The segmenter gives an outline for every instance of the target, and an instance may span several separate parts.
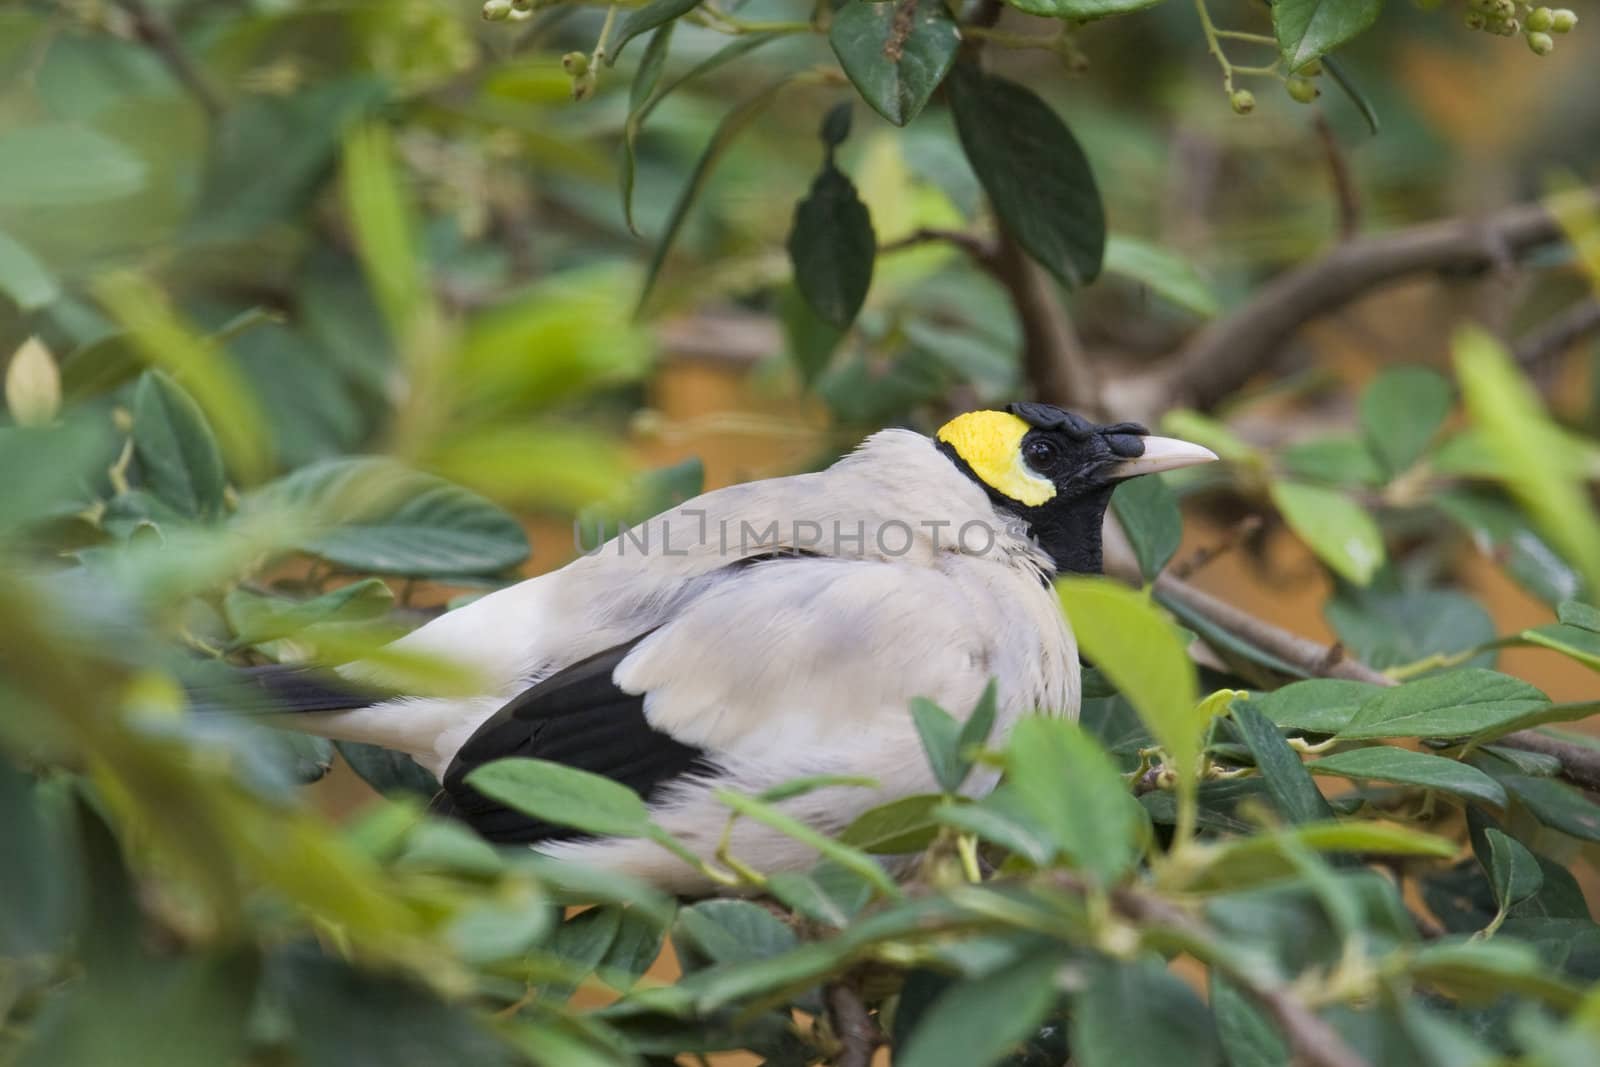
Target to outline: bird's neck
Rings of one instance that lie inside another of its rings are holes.
[[[1024,517],[1028,523],[1030,535],[1051,558],[1058,574],[1102,574],[1102,532],[1105,509],[1111,493],[1110,487],[1092,499],[1080,498],[1069,507],[1058,510],[1047,508],[1030,509]]]

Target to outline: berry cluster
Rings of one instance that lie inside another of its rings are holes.
[[[502,21],[506,20],[521,21],[532,17],[536,7],[534,0],[484,0],[482,7],[482,17],[488,21]]]
[[[1467,0],[1468,11],[1465,16],[1465,24],[1468,28],[1507,37],[1523,34],[1530,49],[1537,55],[1548,55],[1555,47],[1554,35],[1566,34],[1576,26],[1578,19],[1573,10],[1562,8],[1534,7],[1511,0]]]

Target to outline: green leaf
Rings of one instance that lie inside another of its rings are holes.
[[[1493,642],[1496,634],[1495,623],[1484,608],[1465,593],[1446,589],[1368,590],[1343,587],[1324,606],[1324,614],[1344,647],[1368,665],[1380,670],[1418,662],[1434,656],[1455,655]],[[1491,649],[1477,655],[1463,665],[1492,667],[1495,653]]]
[[[904,894],[884,869],[863,852],[833,839],[768,804],[727,789],[718,789],[713,793],[716,799],[741,815],[752,818],[813,848],[824,858],[831,860],[867,881],[880,893],[895,900]]]
[[[1439,493],[1433,502],[1470,533],[1479,550],[1499,564],[1525,589],[1548,603],[1564,602],[1582,589],[1582,581],[1574,570],[1533,527],[1520,511],[1495,495],[1481,491],[1456,490]]]
[[[1184,640],[1166,618],[1143,594],[1095,578],[1062,578],[1055,585],[1082,653],[1108,677],[1138,712],[1159,744],[1174,760],[1179,776],[1197,774],[1205,719],[1195,710],[1198,698],[1196,671],[1186,652]]]
[[[1220,302],[1210,286],[1189,261],[1172,251],[1126,235],[1112,234],[1107,241],[1104,258],[1104,272],[1126,278],[1145,286],[1166,300],[1202,318],[1215,317],[1221,310]],[[1160,0],[1148,0],[1152,4]]]
[[[373,789],[385,796],[411,796],[427,801],[439,793],[441,786],[437,779],[407,754],[373,745],[336,740],[335,746],[354,772]]]
[[[68,859],[70,852],[64,823],[32,778],[14,767],[8,760],[0,757],[0,807],[7,815],[0,823],[0,853],[9,858],[0,870],[0,955],[13,960],[45,957],[59,952],[71,930],[74,890]]]
[[[1284,61],[1290,72],[1295,72],[1364,31],[1375,21],[1382,5],[1381,0],[1278,0],[1271,8],[1274,27]]]
[[[1375,487],[1384,484],[1385,474],[1364,440],[1358,437],[1332,436],[1298,443],[1284,450],[1279,456],[1288,473],[1300,480],[1319,482],[1341,487]]]
[[[1140,10],[1153,6],[1162,0],[1005,0],[1009,5],[1027,13],[1050,18],[1087,21]]]
[[[383,581],[372,578],[352,583],[311,599],[301,600],[259,594],[240,587],[230,590],[224,598],[224,611],[237,636],[236,645],[240,647],[286,638],[317,624],[362,622],[382,618],[391,610],[395,602],[393,593]]]
[[[959,741],[961,726],[954,717],[932,702],[923,698],[913,698],[910,711],[927,759],[941,788],[948,793],[956,793],[971,764],[963,765],[960,758]]]
[[[1290,829],[1225,840],[1209,854],[1210,862],[1192,888],[1204,892],[1239,889],[1291,878],[1305,877],[1304,849],[1315,853],[1448,858],[1457,854],[1458,846],[1451,840],[1384,823],[1349,821],[1325,821],[1300,824]]]
[[[1382,692],[1364,704],[1339,736],[1345,740],[1396,737],[1451,737],[1481,734],[1549,705],[1549,699],[1536,688],[1516,678],[1481,668],[1465,668],[1409,682]]]
[[[252,494],[249,503],[255,508],[282,508],[301,513],[318,525],[297,547],[357,572],[445,577],[492,574],[520,564],[530,552],[526,536],[516,519],[484,498],[434,476],[407,469],[393,460],[375,457],[345,457],[306,466]]]
[[[636,305],[636,314],[642,313],[647,306],[661,271],[690,210],[720,158],[741,132],[755,120],[776,98],[791,79],[786,77],[761,90],[737,105],[724,115],[714,131],[671,210],[665,228],[654,249]],[[659,92],[657,99],[675,88],[675,84]],[[627,190],[631,193],[631,178],[625,178]]]
[[[1538,893],[1543,884],[1543,875],[1536,856],[1518,841],[1496,828],[1490,826],[1484,831],[1489,854],[1486,866],[1497,902],[1504,911]]]
[[[1305,823],[1334,818],[1334,812],[1316,786],[1297,753],[1293,751],[1266,715],[1250,702],[1235,702],[1232,707],[1233,721],[1250,749],[1281,814],[1290,822]]]
[[[1523,641],[1559,652],[1595,670],[1600,670],[1600,634],[1589,629],[1563,624],[1554,624],[1523,631],[1519,636]]]
[[[1218,1036],[1230,1067],[1289,1067],[1290,1059],[1284,1039],[1262,1011],[1233,984],[1220,976],[1213,969],[1208,976],[1211,1008]]]
[[[1566,433],[1545,412],[1537,393],[1497,340],[1480,329],[1468,328],[1457,334],[1454,347],[1457,374],[1467,411],[1501,469],[1504,486],[1536,521],[1541,530],[1583,577],[1588,589],[1600,589],[1600,519],[1592,506],[1581,456]]]
[[[60,294],[59,281],[35,256],[26,246],[0,231],[0,294],[7,295],[23,312],[31,312],[54,302]]]
[[[1478,769],[1454,760],[1390,746],[1376,746],[1342,752],[1320,758],[1309,765],[1311,772],[1356,779],[1372,779],[1435,789],[1504,808],[1507,801],[1504,789],[1490,777]]]
[[[617,32],[617,37],[605,59],[606,66],[613,66],[626,44],[636,36],[673,22],[694,9],[700,0],[652,0],[643,6],[635,9],[627,15]]]
[[[125,145],[86,125],[70,122],[53,122],[15,127],[0,133],[0,158],[8,161],[0,173],[0,209],[27,209],[63,205],[86,204],[129,197],[145,188],[148,166]]]
[[[841,66],[864,100],[888,121],[897,126],[904,126],[917,116],[953,64],[961,42],[958,26],[941,0],[916,0],[911,10],[902,12],[902,4],[890,2],[874,3],[855,0],[840,7],[834,15],[828,37]]]
[[[652,827],[644,801],[630,789],[604,777],[564,765],[537,759],[507,758],[479,767],[467,776],[467,784],[479,792],[518,811],[558,825],[604,836],[647,837]]]
[[[955,983],[938,996],[921,1016],[921,1021],[895,1057],[896,1067],[973,1067],[994,1062],[1033,1031],[1055,1004],[1063,959],[1052,951],[1019,961],[993,975]]]
[[[1074,1063],[1083,1067],[1138,1067],[1182,1064],[1186,1067],[1222,1067],[1222,1055],[1210,1014],[1194,992],[1162,964],[1147,957],[1128,963],[1106,962],[1093,966],[1086,986],[1074,995],[1070,1044]]]
[[[202,519],[214,519],[223,511],[226,482],[220,450],[203,413],[190,395],[162,371],[152,370],[142,376],[134,395],[132,439],[149,489],[160,499],[184,515]]]
[[[991,679],[968,718],[962,725],[957,744],[957,756],[966,761],[962,774],[963,780],[970,769],[973,751],[986,745],[992,733],[997,714],[997,687],[995,681]]]
[[[1487,998],[1513,991],[1546,1000],[1560,1007],[1573,1006],[1580,997],[1579,991],[1546,971],[1532,946],[1505,938],[1482,940],[1446,938],[1434,941],[1417,949],[1407,969],[1415,977],[1458,994],[1471,994]]]
[[[797,204],[787,244],[796,286],[821,321],[841,331],[849,328],[864,302],[871,282],[876,251],[876,239],[869,214],[850,179],[834,165],[831,155],[805,197]]]
[[[1008,785],[1003,785],[987,797],[972,804],[948,804],[934,810],[933,815],[941,823],[975,835],[981,839],[998,845],[1040,867],[1049,863],[1056,853],[1056,847],[1051,841],[1045,828],[1038,825],[1027,815],[1017,793]]]
[[[1391,478],[1405,472],[1423,455],[1451,408],[1453,391],[1449,382],[1434,370],[1420,366],[1399,366],[1387,369],[1368,384],[1361,394],[1360,413],[1362,426],[1373,453],[1382,460]]]
[[[1383,538],[1376,524],[1366,511],[1338,491],[1285,480],[1274,480],[1269,487],[1273,502],[1293,531],[1334,571],[1351,582],[1363,586],[1369,583],[1386,558]]]
[[[945,799],[939,794],[922,794],[900,798],[862,813],[838,835],[839,842],[873,854],[903,854],[921,851],[931,843],[938,826],[931,813]]]
[[[1132,545],[1145,581],[1152,582],[1178,549],[1181,540],[1182,520],[1176,496],[1161,478],[1157,476],[1129,479],[1118,484],[1113,493],[1111,504],[1118,520]]]
[[[1497,779],[1514,797],[1525,805],[1542,824],[1585,841],[1600,842],[1600,806],[1589,800],[1584,793],[1555,780],[1514,774],[1496,774]]]
[[[799,373],[802,383],[811,386],[827,367],[846,332],[823,321],[800,293],[797,287],[791,284],[781,288],[778,295],[778,313],[784,336],[786,351]]]
[[[1028,253],[1065,284],[1076,287],[1090,283],[1100,274],[1106,242],[1104,207],[1086,157],[1067,126],[1045,102],[1023,85],[985,73],[973,63],[957,64],[947,82],[947,92],[962,147],[1004,227]]]
[[[630,109],[623,137],[624,158],[619,174],[624,220],[630,232],[639,235],[633,212],[633,194],[636,178],[636,142],[647,117],[664,99],[686,83],[781,36],[773,33],[762,33],[740,36],[657,91],[653,91],[655,81],[659,76],[659,65],[664,62],[668,42],[664,36],[676,23],[668,23],[655,36],[645,58],[641,62],[630,97]],[[656,40],[661,42],[659,56],[654,55]]]
[[[679,910],[675,930],[706,958],[715,963],[744,964],[777,956],[795,948],[799,942],[794,931],[765,908],[747,901],[731,900],[709,900]]]
[[[1075,866],[1107,885],[1114,883],[1138,860],[1146,821],[1143,810],[1131,796],[1116,764],[1077,724],[1061,719],[1032,716],[1020,720],[1013,729],[1006,754],[1008,785],[1021,809],[1052,837],[1057,847]]]
[[[1362,705],[1381,691],[1381,687],[1368,683],[1350,680],[1315,678],[1292,683],[1272,692],[1251,695],[1250,703],[1278,726],[1315,733],[1335,734],[1347,725]]]
[[[1595,633],[1600,633],[1600,608],[1575,600],[1565,600],[1558,605],[1558,618],[1561,624],[1586,630]]]

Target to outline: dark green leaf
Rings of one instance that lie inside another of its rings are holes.
[[[1231,712],[1234,722],[1249,748],[1281,814],[1291,822],[1304,823],[1333,818],[1334,814],[1299,757],[1289,746],[1270,719],[1251,703],[1235,701]]]
[[[629,13],[618,30],[616,40],[605,59],[607,66],[613,65],[627,43],[636,36],[673,22],[694,9],[700,0],[652,0]]]
[[[0,176],[0,209],[28,209],[57,205],[83,204],[127,198],[143,189],[147,178],[147,165],[125,145],[82,123],[57,122],[13,127],[0,134],[0,158],[8,161]]]
[[[1013,729],[1007,751],[1008,785],[1026,814],[1045,830],[1074,865],[1106,884],[1114,883],[1139,857],[1146,818],[1111,758],[1075,722],[1035,716],[1022,719]]]
[[[952,716],[934,703],[923,698],[913,698],[910,711],[927,759],[941,788],[948,793],[956,793],[970,765],[961,761],[960,744],[961,724]]]
[[[1455,795],[1480,800],[1502,809],[1506,803],[1505,791],[1484,772],[1455,760],[1390,746],[1376,746],[1342,752],[1320,758],[1310,764],[1311,772],[1358,779],[1374,779],[1441,790]]]
[[[0,868],[0,956],[15,960],[55,953],[69,929],[71,887],[66,826],[46,804],[32,779],[0,757],[0,810],[7,814],[0,821],[0,854],[9,858]]]
[[[1588,799],[1585,794],[1558,781],[1515,774],[1496,774],[1497,779],[1515,798],[1525,804],[1538,820],[1547,826],[1586,841],[1600,842],[1600,807]]]
[[[1092,282],[1101,270],[1106,240],[1104,209],[1092,172],[1074,136],[1049,105],[1024,86],[983,72],[975,64],[957,64],[947,81],[947,90],[961,143],[1003,226],[1031,256],[1068,285],[1079,286]]]
[[[617,932],[597,966],[600,978],[621,992],[627,992],[660,956],[664,942],[666,930],[656,917],[648,914],[642,909],[630,908],[621,910]]]
[[[1216,1030],[1229,1067],[1289,1067],[1289,1055],[1285,1041],[1265,1014],[1234,985],[1218,975],[1213,968],[1209,977],[1210,1001]]]
[[[1318,678],[1296,682],[1272,692],[1252,695],[1249,702],[1278,726],[1315,733],[1336,733],[1349,723],[1361,706],[1382,690],[1376,685],[1351,680]]]
[[[669,52],[672,37],[676,22],[669,22],[661,26],[653,33],[637,68],[629,90],[629,110],[630,118],[650,98],[659,83],[661,72]]]
[[[1425,589],[1380,592],[1345,587],[1326,603],[1323,613],[1345,647],[1366,663],[1380,670],[1420,661],[1432,656],[1461,653],[1491,642],[1496,634],[1494,621],[1478,603],[1465,593],[1449,590]],[[1494,664],[1492,649],[1472,658],[1466,665],[1488,667]]]
[[[381,747],[354,742],[337,741],[335,745],[340,754],[360,778],[377,791],[386,796],[410,795],[426,800],[435,796],[441,788],[438,780],[408,755]]]
[[[299,509],[323,527],[301,541],[300,548],[353,570],[373,573],[447,577],[495,573],[523,562],[529,551],[526,535],[516,519],[483,497],[432,475],[410,470],[391,460],[372,457],[349,457],[308,465],[251,495],[255,506]]]
[[[1504,938],[1471,940],[1453,937],[1433,941],[1417,951],[1408,968],[1413,976],[1457,994],[1474,994],[1490,998],[1512,990],[1562,1006],[1574,1005],[1580,997],[1579,991],[1544,968],[1537,953],[1531,946]]]
[[[1126,480],[1117,486],[1112,497],[1112,507],[1119,522],[1129,538],[1146,582],[1152,582],[1178,549],[1182,532],[1182,520],[1176,496],[1160,477],[1144,477]]]
[[[981,801],[971,804],[951,804],[935,809],[934,816],[939,822],[973,834],[979,838],[1000,846],[1038,866],[1045,866],[1057,852],[1047,831],[1028,816],[1017,796],[1008,786],[1003,786]]]
[[[676,931],[705,957],[714,963],[743,964],[778,956],[796,947],[798,941],[794,932],[767,909],[747,901],[729,900],[710,900],[683,909],[678,913]]]
[[[853,183],[829,159],[806,196],[797,204],[788,243],[796,287],[821,320],[839,330],[848,328],[862,306],[870,286],[876,252],[876,240],[868,210],[858,197]]]
[[[778,312],[786,344],[786,351],[797,369],[804,384],[811,385],[825,369],[846,332],[823,321],[800,293],[797,287],[791,284],[782,288],[778,296]]]
[[[1582,581],[1576,572],[1532,525],[1522,513],[1503,499],[1483,491],[1452,490],[1438,494],[1434,503],[1470,533],[1480,550],[1501,564],[1516,581],[1531,593],[1552,604],[1566,600],[1582,590]]]
[[[1058,995],[1057,974],[1065,961],[1054,953],[1044,953],[1019,962],[992,976],[955,983],[940,994],[923,1014],[920,1024],[895,1056],[896,1067],[973,1067],[992,1063],[1034,1031],[1053,1006]]]
[[[992,679],[986,687],[978,702],[960,730],[957,749],[958,757],[965,759],[966,763],[962,773],[964,778],[971,765],[972,751],[986,745],[992,733],[997,714],[997,685]]]
[[[1407,365],[1389,368],[1372,380],[1363,391],[1360,403],[1361,424],[1371,449],[1383,462],[1391,478],[1405,472],[1422,456],[1449,412],[1452,402],[1452,386],[1439,372],[1421,366]]]
[[[222,512],[226,482],[220,450],[203,412],[193,398],[161,370],[151,370],[142,375],[134,397],[132,438],[150,491],[181,514],[202,519],[213,519]]]
[[[1377,136],[1380,131],[1380,123],[1376,110],[1366,95],[1344,69],[1342,61],[1337,61],[1331,56],[1324,56],[1323,66],[1333,81],[1361,114],[1367,125],[1370,135]]]
[[[722,155],[742,131],[773,102],[790,79],[785,78],[768,86],[731,109],[718,124],[673,207],[647,267],[645,278],[637,303],[637,311],[641,312],[646,308],[661,271],[691,208]],[[632,167],[624,166],[624,204],[631,203]],[[669,93],[679,83],[675,82],[658,93],[652,103]],[[648,103],[639,115],[640,121],[650,107]],[[752,39],[747,47],[753,47],[760,41]]]
[[[1374,487],[1383,484],[1386,476],[1363,439],[1353,437],[1327,437],[1295,444],[1284,450],[1280,457],[1288,472],[1297,478],[1344,487]]]
[[[847,100],[834,105],[826,112],[819,131],[820,139],[832,158],[831,150],[840,146],[849,136],[853,115],[853,105]]]
[[[652,86],[639,86],[639,99],[630,99],[630,110],[623,138],[624,159],[619,172],[624,219],[631,233],[639,234],[633,211],[633,196],[636,174],[636,142],[647,117],[663,99],[688,82],[782,35],[771,33],[758,33],[738,37],[659,90],[651,93]],[[660,59],[655,59],[648,55],[641,63],[636,79],[654,65],[664,61],[667,44],[663,40]],[[651,81],[659,76],[659,70],[649,72]],[[669,23],[662,29],[663,33],[676,23]]]
[[[1558,618],[1560,623],[1600,634],[1600,608],[1575,600],[1568,600],[1558,604]]]
[[[1359,34],[1372,24],[1381,9],[1381,0],[1278,0],[1272,7],[1272,17],[1284,62],[1290,72],[1295,72]]]
[[[927,847],[936,833],[938,825],[932,816],[932,811],[944,801],[940,794],[925,794],[900,798],[862,813],[837,836],[840,842],[874,854],[901,854],[919,851]]]
[[[1493,826],[1485,829],[1485,837],[1489,853],[1486,865],[1497,901],[1504,911],[1538,893],[1543,884],[1543,876],[1536,856],[1518,841]]]
[[[828,38],[843,70],[869,105],[894,125],[904,126],[916,117],[950,69],[960,45],[960,32],[942,0],[914,0],[913,4],[854,2],[843,4],[834,16]]]
[[[1506,675],[1479,668],[1466,668],[1410,682],[1384,691],[1366,702],[1338,736],[1351,739],[1416,736],[1421,737],[1451,737],[1484,733],[1549,705],[1548,697],[1526,682]]]
[[[27,247],[0,231],[0,294],[7,296],[24,312],[34,311],[51,303],[60,295],[59,281]]]
[[[506,758],[478,768],[466,777],[468,786],[516,810],[556,824],[600,835],[639,837],[650,833],[650,822],[644,802],[631,789],[601,776],[545,760]]]
[[[1091,970],[1088,984],[1074,996],[1071,1041],[1074,1063],[1086,1067],[1128,1067],[1134,1065],[1182,1064],[1186,1067],[1221,1067],[1221,1051],[1210,1013],[1192,990],[1160,963],[1143,957],[1133,963],[1100,963]]]

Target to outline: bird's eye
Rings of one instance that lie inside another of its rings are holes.
[[[1061,454],[1059,447],[1049,439],[1040,437],[1026,442],[1023,448],[1023,456],[1030,466],[1041,472],[1047,472],[1059,461]]]

